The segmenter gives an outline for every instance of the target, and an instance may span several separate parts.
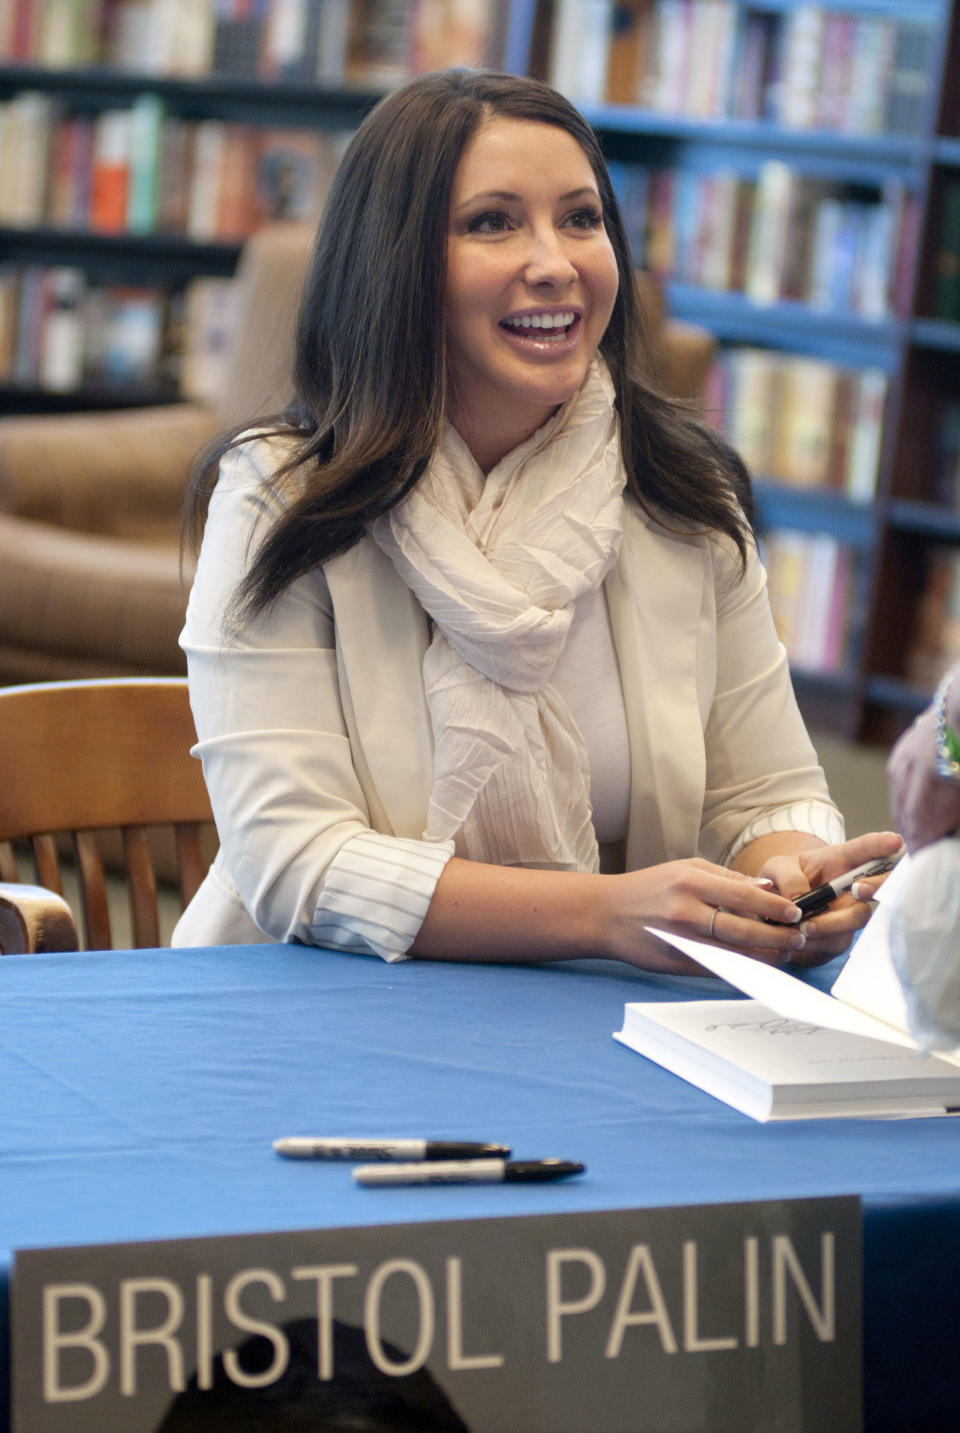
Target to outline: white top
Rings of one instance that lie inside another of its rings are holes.
[[[269,444],[251,443],[226,455],[210,511],[181,643],[187,653],[197,741],[223,845],[213,869],[174,933],[175,946],[298,940],[401,959],[415,938],[454,843],[419,840],[429,788],[430,739],[418,668],[430,636],[424,613],[368,539],[334,562],[297,580],[260,619],[225,640],[222,607],[246,569],[249,552],[275,519],[283,503],[265,484],[274,460]],[[795,708],[783,651],[772,629],[760,565],[752,560],[749,578],[734,589],[708,540],[662,535],[633,514],[613,594],[598,591],[582,599],[555,679],[580,725],[590,757],[595,824],[600,842],[618,841],[630,820],[635,865],[697,854],[728,862],[749,840],[770,830],[799,829],[835,842],[844,831]],[[626,661],[633,705],[624,701]]]

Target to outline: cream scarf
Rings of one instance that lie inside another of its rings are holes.
[[[578,393],[532,436],[484,477],[462,439],[451,426],[415,489],[388,513],[372,522],[370,532],[436,625],[422,667],[434,737],[435,774],[425,835],[429,840],[456,837],[458,853],[481,862],[591,871],[598,869],[598,849],[590,812],[588,752],[571,713],[550,682],[566,640],[577,599],[602,581],[619,554],[624,479],[612,382],[603,360],[595,358]]]

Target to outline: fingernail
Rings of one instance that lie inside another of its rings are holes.
[[[806,943],[806,936],[802,929],[795,932],[791,933],[790,940],[790,949],[799,950],[803,949]]]
[[[756,877],[751,879],[751,883],[758,887],[765,888],[774,888],[774,881],[770,878]]]
[[[800,927],[800,931],[806,936],[814,937],[817,933],[817,925],[812,921],[805,921]]]
[[[802,911],[797,905],[790,905],[784,919],[785,924],[801,922],[803,915]]]
[[[873,894],[870,886],[863,882],[858,881],[853,884],[851,891],[854,899],[863,901],[870,900]]]

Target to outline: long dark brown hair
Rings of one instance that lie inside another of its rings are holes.
[[[594,172],[619,273],[619,291],[600,349],[611,371],[621,419],[621,442],[629,492],[659,523],[726,533],[745,558],[753,514],[749,479],[741,461],[719,438],[695,422],[682,406],[656,391],[646,370],[639,309],[628,243],[603,155],[593,130],[567,100],[542,82],[498,73],[454,70],[422,76],[380,101],[357,129],[332,184],[304,288],[297,323],[293,405],[261,427],[293,437],[292,455],[276,475],[279,480],[297,469],[303,485],[257,551],[234,600],[239,614],[261,613],[296,578],[358,542],[370,518],[389,509],[416,483],[440,439],[445,405],[446,347],[444,300],[449,209],[454,172],[467,145],[482,123],[493,116],[551,124],[569,132],[582,148]],[[221,456],[240,436],[235,429],[201,453],[188,489],[183,525],[187,541],[198,543]]]

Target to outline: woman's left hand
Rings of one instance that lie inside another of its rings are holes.
[[[757,873],[771,879],[779,893],[793,899],[869,861],[891,856],[904,844],[896,832],[871,832],[846,842],[768,857]],[[800,927],[806,938],[804,949],[791,956],[791,963],[806,966],[818,965],[847,951],[854,935],[868,920],[871,913],[870,903],[887,876],[883,875],[857,881],[851,891],[843,894],[825,910],[803,922]]]

